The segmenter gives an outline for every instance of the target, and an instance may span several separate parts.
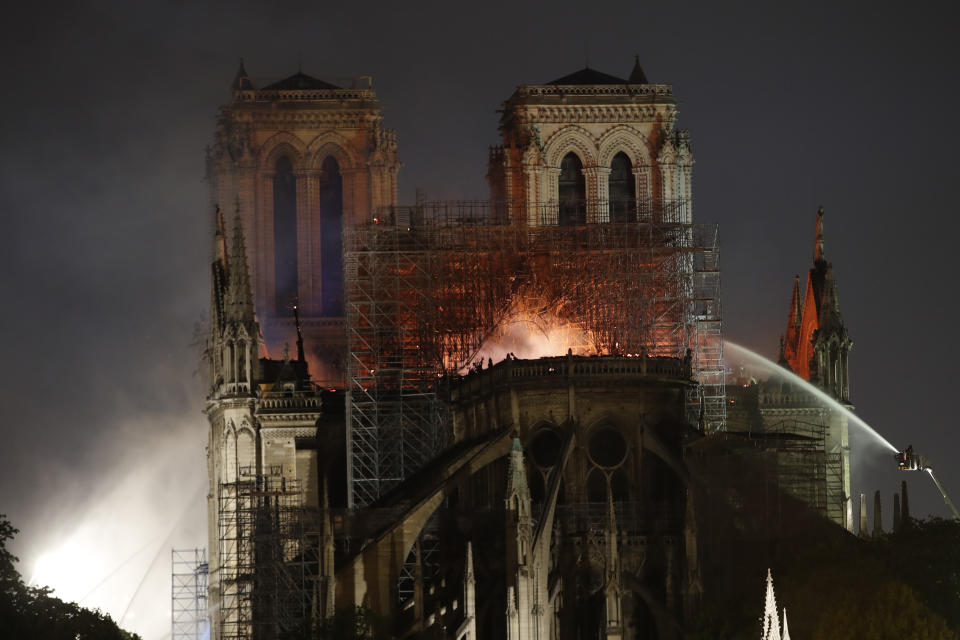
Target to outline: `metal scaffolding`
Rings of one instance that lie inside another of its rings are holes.
[[[800,500],[835,522],[844,523],[844,502],[836,497],[844,497],[842,454],[827,452],[826,439],[828,427],[826,418],[822,411],[815,411],[805,419],[790,417],[768,425],[766,431],[768,446],[777,451],[777,480],[780,487],[787,493]]]
[[[380,212],[372,223],[345,230],[346,311],[348,336],[348,415],[351,505],[369,505],[420,467],[447,444],[449,425],[445,407],[437,400],[437,388],[448,374],[459,372],[485,356],[510,327],[518,324],[542,331],[548,327],[562,331],[564,345],[553,356],[571,349],[578,354],[640,354],[685,357],[688,349],[698,387],[689,398],[690,416],[707,430],[723,429],[725,404],[720,315],[717,227],[688,223],[683,202],[655,209],[638,201],[628,222],[588,222],[574,226],[510,224],[506,220],[549,220],[557,205],[548,205],[535,216],[517,215],[515,205],[485,202],[430,202]],[[606,211],[605,203],[585,202],[585,211]]]
[[[172,623],[171,640],[198,640],[209,637],[209,623],[207,617],[208,566],[205,549],[172,549],[172,602],[171,617]]]
[[[299,482],[279,476],[256,476],[241,481],[222,483],[218,486],[219,511],[218,524],[220,568],[217,575],[219,607],[215,614],[221,640],[273,639],[288,631],[298,630],[310,616],[313,606],[313,586],[316,582],[318,559],[316,546],[307,543],[308,537],[305,526],[305,510]]]

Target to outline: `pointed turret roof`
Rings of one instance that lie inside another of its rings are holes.
[[[232,320],[253,320],[254,310],[242,222],[238,211],[234,221],[234,236],[229,259],[229,285],[227,299],[227,310]]]
[[[218,331],[224,329],[228,281],[228,267],[225,234],[221,209],[217,206],[215,216],[215,235],[214,250],[215,256],[211,266],[211,330]]]
[[[245,90],[252,90],[256,89],[246,71],[243,58],[240,58],[239,67],[232,83],[232,89],[236,91]]]
[[[639,55],[636,55],[634,66],[628,79],[628,82],[632,84],[649,84],[648,80],[640,64]]]
[[[264,90],[326,90],[341,89],[338,86],[310,76],[298,71],[297,73],[284,79],[271,84],[264,87]]]
[[[526,527],[531,526],[531,497],[525,467],[523,449],[519,439],[515,437],[510,451],[507,484],[505,495],[505,504],[507,511],[513,511],[517,520],[517,524]]]
[[[794,330],[799,331],[802,320],[802,301],[801,297],[799,275],[795,275],[791,303],[790,314],[788,320],[788,327],[792,327]]]

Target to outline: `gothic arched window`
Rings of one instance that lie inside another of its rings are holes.
[[[567,225],[584,224],[586,220],[586,186],[582,163],[577,154],[570,152],[561,161],[558,185],[558,199],[559,203],[558,218],[558,225]]]
[[[618,152],[612,160],[609,181],[610,222],[631,222],[636,220],[636,187],[632,169],[632,164],[626,153]]]
[[[296,180],[290,159],[284,156],[276,161],[273,187],[274,213],[273,217],[274,235],[275,299],[276,314],[280,316],[292,315],[292,305],[296,302],[298,294],[297,218]]]
[[[607,501],[607,497],[608,485],[605,473],[601,469],[595,468],[588,473],[587,486],[587,502],[598,502],[602,503]]]
[[[320,242],[322,269],[321,281],[322,315],[329,317],[342,316],[344,307],[344,292],[342,246],[343,209],[342,198],[342,177],[338,163],[334,157],[328,156],[322,164],[319,185],[319,200],[321,221]]]

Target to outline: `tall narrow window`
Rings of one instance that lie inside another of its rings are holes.
[[[558,198],[559,202],[558,225],[569,225],[584,224],[586,220],[586,187],[582,164],[578,156],[571,152],[564,157],[561,162],[558,186]]]
[[[610,218],[611,222],[632,222],[636,220],[636,191],[634,177],[632,171],[632,163],[625,153],[619,152],[614,157],[611,163],[611,170],[609,178],[609,192]]]
[[[274,194],[274,217],[275,302],[277,316],[293,315],[292,307],[298,296],[297,222],[296,181],[291,163],[288,157],[281,157],[276,162],[273,188]]]
[[[342,247],[342,226],[343,216],[342,193],[342,178],[338,164],[335,158],[328,156],[322,164],[319,188],[319,199],[321,215],[321,236],[320,243],[322,270],[321,280],[322,292],[322,314],[327,317],[343,316],[344,306],[344,293]]]

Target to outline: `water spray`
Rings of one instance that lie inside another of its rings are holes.
[[[898,469],[902,471],[926,471],[933,481],[940,492],[945,502],[952,512],[956,521],[960,522],[960,513],[946,492],[934,473],[932,465],[928,459],[914,452],[911,444],[907,449],[901,452],[897,452],[894,457],[897,463]]]
[[[929,475],[954,515],[954,519],[960,522],[960,514],[936,476],[929,460],[914,453],[911,445],[904,451],[900,451],[863,420],[842,404],[822,390],[800,376],[745,347],[725,340],[723,349],[735,352],[757,364],[771,374],[781,376],[824,401],[827,405],[845,415],[850,422],[856,424],[895,454],[899,471],[926,471]]]
[[[832,397],[823,390],[791,371],[755,352],[738,344],[724,340],[724,349],[735,352],[759,365],[769,373],[786,378],[787,380],[822,400],[825,404],[838,411],[850,421],[858,426],[865,432],[874,437],[877,441],[885,446],[892,452],[897,453],[898,449],[862,419],[845,406]]]

